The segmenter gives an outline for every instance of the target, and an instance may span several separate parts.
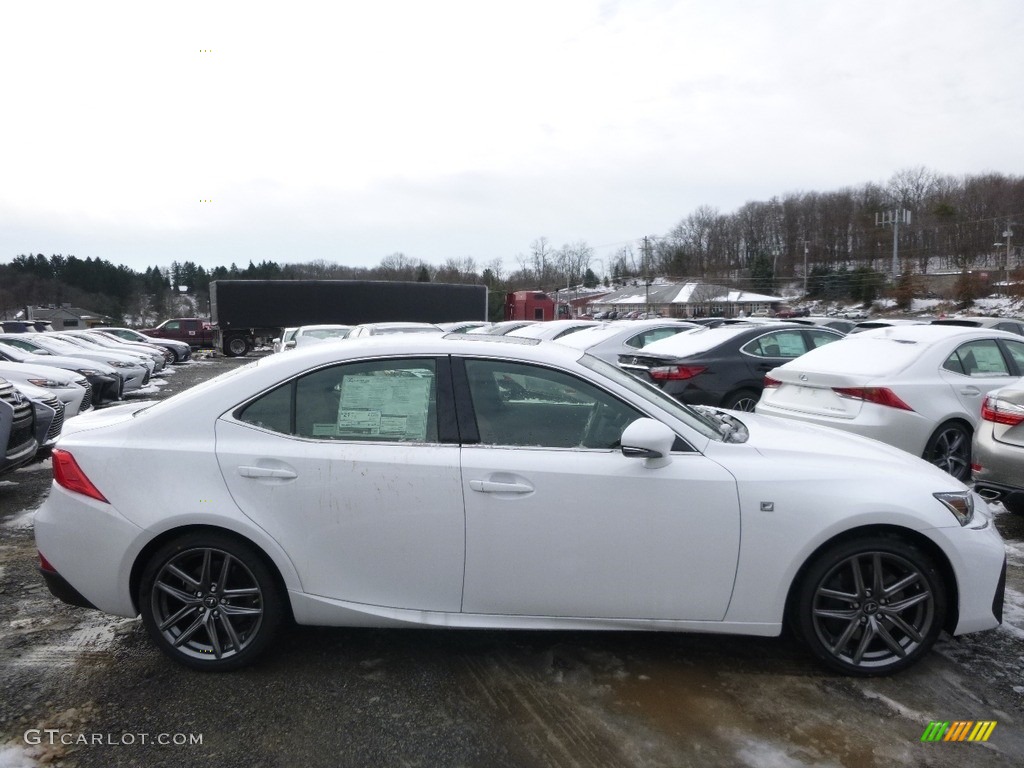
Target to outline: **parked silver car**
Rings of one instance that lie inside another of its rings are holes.
[[[1001,502],[1007,510],[1016,514],[1024,514],[1024,377],[1015,383],[988,394],[982,407],[981,420],[974,434],[972,450],[972,473],[976,491],[988,500]]]

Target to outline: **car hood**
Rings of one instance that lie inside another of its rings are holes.
[[[748,429],[748,445],[767,458],[773,459],[773,466],[796,466],[805,478],[809,462],[843,467],[867,480],[882,474],[916,474],[920,476],[932,475],[939,483],[937,489],[963,490],[965,486],[937,467],[912,454],[876,440],[834,429],[781,418],[752,413],[734,413]]]

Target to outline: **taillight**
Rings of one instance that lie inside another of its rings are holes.
[[[65,450],[55,448],[52,452],[52,467],[54,479],[56,483],[67,490],[79,493],[102,502],[109,503],[83,472],[71,454]]]
[[[649,369],[649,374],[653,379],[662,381],[669,380],[684,380],[692,378],[700,374],[706,370],[706,366],[694,366],[676,365],[674,366],[660,366]]]
[[[780,387],[782,382],[778,380],[774,379],[769,376],[765,376],[763,380],[763,388],[766,389],[776,388]]]
[[[912,411],[914,410],[898,397],[892,390],[882,387],[836,387],[832,390],[839,396],[850,399],[854,399],[903,410]]]
[[[1024,422],[1024,407],[997,398],[989,394],[984,401],[981,413],[982,420],[1004,425],[1015,426]]]

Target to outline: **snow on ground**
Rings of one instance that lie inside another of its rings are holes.
[[[1020,639],[1024,639],[1024,594],[1007,586],[1005,590],[1003,617],[1003,622],[999,629],[1000,631],[1007,632]]]
[[[13,529],[31,529],[33,522],[33,517],[35,513],[35,508],[16,513],[11,519],[4,521],[1,527]]]
[[[39,764],[29,756],[26,750],[19,746],[15,745],[9,745],[7,746],[0,746],[0,768],[36,768]]]

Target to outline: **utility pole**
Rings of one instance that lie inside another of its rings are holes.
[[[803,291],[805,299],[806,299],[808,292],[808,265],[809,241],[807,240],[797,241],[802,242],[804,246],[803,255],[804,253],[803,284]]]
[[[899,227],[901,222],[905,224],[909,225],[911,220],[911,212],[907,209],[893,209],[895,210],[876,213],[876,226],[893,226],[893,247],[892,280],[894,285],[897,282],[899,273],[898,254],[898,245]]]
[[[650,284],[649,271],[649,237],[644,235],[642,248],[643,258],[643,266],[645,289],[645,313],[649,313],[650,309],[649,288]]]
[[[1009,264],[1011,252],[1011,241],[1013,234],[1012,227],[1017,225],[1008,219],[1005,231],[1001,234],[1005,240],[1006,251],[1004,256],[1003,275],[1003,283],[1005,290],[999,293],[1009,296]],[[1003,243],[994,243],[997,247],[1003,245]]]

